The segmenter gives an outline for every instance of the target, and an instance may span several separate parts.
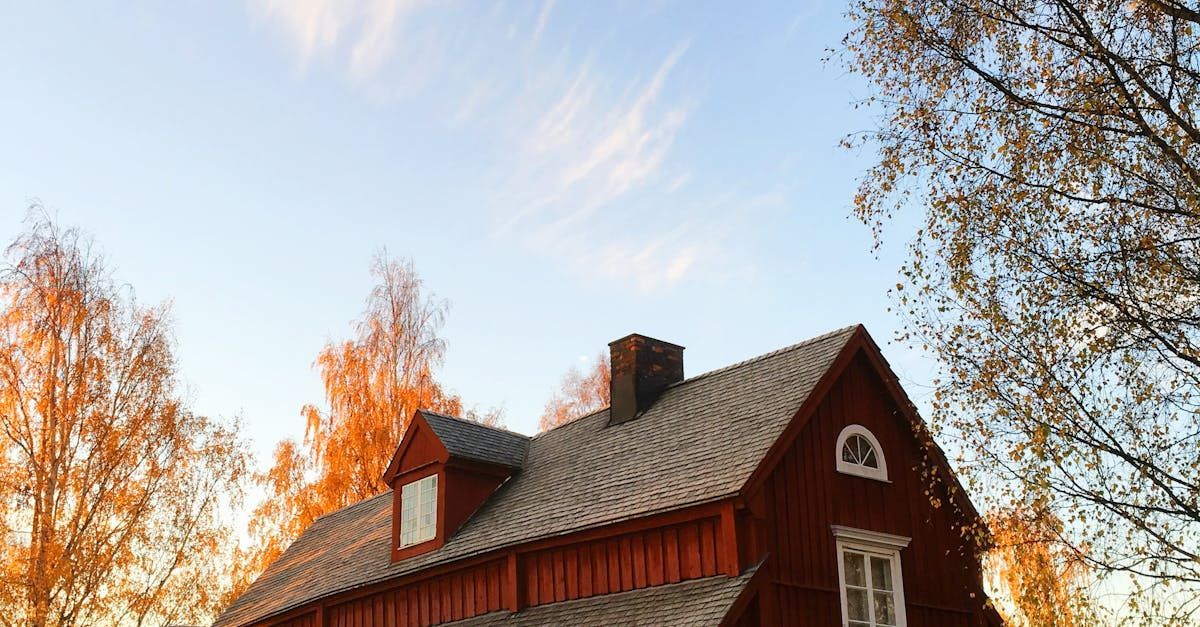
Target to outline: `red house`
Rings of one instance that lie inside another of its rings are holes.
[[[982,589],[980,563],[961,529],[979,519],[936,445],[916,435],[917,416],[875,343],[859,325],[685,380],[682,347],[636,334],[612,342],[612,406],[532,438],[425,411],[417,413],[385,475],[392,490],[316,520],[219,618],[216,625],[298,627],[608,625],[770,625],[935,627],[1001,625]],[[936,485],[924,478],[931,469],[945,479]]]

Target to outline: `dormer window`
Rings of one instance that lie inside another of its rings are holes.
[[[382,479],[392,489],[391,560],[395,562],[441,549],[494,492],[521,467],[530,437],[427,411],[417,411],[414,416]]]
[[[871,432],[861,425],[848,425],[839,435],[836,446],[837,471],[844,473],[888,482],[886,461],[878,441]]]
[[[404,548],[434,539],[436,535],[437,525],[437,475],[435,474],[406,484],[402,487],[400,537],[399,547]]]

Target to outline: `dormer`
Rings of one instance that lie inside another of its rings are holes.
[[[520,469],[524,459],[529,437],[447,415],[421,410],[416,412],[384,475],[384,481],[393,489],[391,557],[396,561],[438,549],[456,532],[499,486]]]

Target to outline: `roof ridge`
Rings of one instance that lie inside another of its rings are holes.
[[[418,409],[420,413],[428,414],[473,426],[501,433],[517,436],[524,439],[532,439],[533,436],[527,435],[504,428],[488,425],[462,417],[455,416],[432,410],[424,409]]]
[[[669,385],[668,389],[684,385],[694,381],[741,367],[788,352],[799,349],[812,344],[863,326],[861,323],[855,323],[801,341],[797,343],[715,369],[701,373]],[[611,405],[606,405],[595,410],[571,419],[546,430],[527,437],[535,439],[559,429],[608,410]]]
[[[786,353],[803,348],[807,346],[832,337],[863,326],[861,323],[855,323],[806,339],[794,344],[749,358],[712,370],[694,376],[672,384],[668,388],[682,386],[700,379],[719,374]]]
[[[540,431],[532,436],[529,437],[532,439],[536,439],[541,437],[544,435],[587,418],[594,416],[610,409],[610,405],[604,405],[604,406],[579,416],[563,422],[543,431]]]

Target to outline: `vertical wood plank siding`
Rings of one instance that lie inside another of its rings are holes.
[[[715,516],[608,537],[517,554],[516,559],[517,592],[522,607],[582,598],[718,575],[719,520]],[[508,609],[506,599],[513,589],[507,556],[476,566],[325,606],[323,626],[317,624],[314,612],[270,624],[274,627],[423,627]]]
[[[710,576],[717,574],[715,554],[716,536],[716,519],[703,519],[625,534],[599,542],[571,545],[527,553],[520,557],[520,569],[525,575],[523,605],[532,606],[642,588]]]
[[[731,627],[759,627],[764,624],[762,620],[758,599],[756,599],[749,604],[742,612],[742,613],[730,622]],[[840,617],[837,623],[825,623],[818,621],[809,621],[809,617],[805,617],[805,625],[823,625],[827,624],[832,625],[840,624]]]
[[[861,353],[848,366],[764,484],[766,519],[762,523],[755,555],[771,554],[779,614],[786,621],[804,620],[815,625],[835,625],[841,622],[836,549],[832,524],[912,537],[911,545],[900,552],[908,625],[943,627],[982,625],[980,576],[978,565],[957,533],[956,521],[942,493],[942,507],[934,508],[925,492],[925,486],[916,469],[921,459],[918,445],[900,411]],[[879,441],[887,462],[889,483],[837,473],[834,447],[841,430],[851,423],[866,426]]]
[[[317,627],[421,627],[475,616],[501,610],[504,606],[502,592],[506,577],[506,562],[501,559],[404,586],[390,589],[329,606],[325,610],[326,625]]]

